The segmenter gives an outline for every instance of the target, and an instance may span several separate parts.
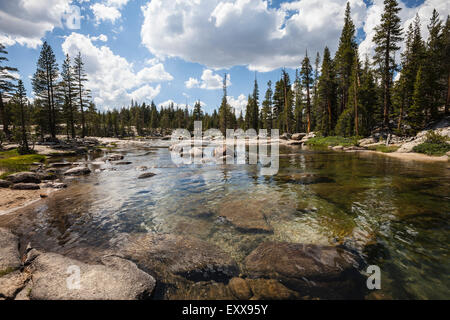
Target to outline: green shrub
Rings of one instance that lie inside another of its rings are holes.
[[[425,142],[413,148],[414,152],[425,154],[432,156],[442,156],[446,154],[446,153],[450,151],[450,146],[447,142],[450,138],[438,134],[433,131],[427,133]]]

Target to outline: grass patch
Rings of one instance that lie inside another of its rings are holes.
[[[391,153],[396,151],[400,148],[397,146],[387,146],[383,144],[384,145],[369,146],[368,149],[371,150],[372,150],[385,153]]]
[[[413,148],[414,152],[425,154],[431,156],[442,156],[446,154],[446,153],[450,151],[450,145],[446,142],[450,139],[446,136],[442,136],[432,131],[427,133],[426,139],[427,138],[425,142]]]
[[[0,270],[0,277],[2,277],[6,275],[15,271],[17,269],[10,267],[7,268],[2,270]]]
[[[13,173],[24,171],[28,171],[34,162],[45,162],[46,158],[45,156],[37,154],[33,154],[21,155],[19,154],[17,149],[13,149],[15,150],[11,150],[0,152],[0,170],[5,172],[0,177],[1,178]]]
[[[351,137],[333,136],[323,137],[322,136],[318,137],[312,138],[306,142],[307,145],[312,146],[324,147],[329,146],[337,146],[339,145],[345,147],[352,146],[356,146],[360,138],[355,136]]]

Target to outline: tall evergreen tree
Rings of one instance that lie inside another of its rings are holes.
[[[88,100],[90,97],[90,91],[86,87],[85,83],[87,82],[87,76],[84,69],[84,63],[82,59],[80,51],[76,57],[75,56],[73,70],[74,68],[74,77],[76,88],[78,100],[78,106],[80,110],[81,114],[81,121],[82,131],[81,136],[83,139],[86,135],[86,124],[85,120],[84,109],[88,104]]]
[[[302,62],[301,71],[300,73],[302,78],[302,84],[304,89],[305,87],[306,91],[306,109],[307,133],[311,133],[311,96],[310,98],[311,85],[313,84],[313,80],[312,69],[308,55],[306,53],[305,57]]]
[[[18,108],[18,111],[20,120],[21,134],[20,133],[21,139],[20,147],[19,149],[21,154],[26,154],[30,152],[27,136],[26,112],[27,104],[26,92],[23,84],[22,80],[19,80],[18,83],[16,92],[14,98],[14,102]]]
[[[355,27],[351,17],[351,12],[350,3],[347,2],[345,13],[344,25],[341,34],[338,49],[336,53],[335,62],[336,74],[338,86],[338,96],[340,109],[339,112],[343,112],[346,108],[348,103],[348,90],[351,84],[350,79],[352,72],[352,68],[356,54],[356,50],[357,46],[355,38]]]
[[[321,75],[319,79],[318,90],[319,101],[318,104],[318,115],[317,124],[319,129],[323,134],[327,135],[331,134],[334,128],[337,114],[336,107],[336,84],[333,63],[328,47],[325,47],[323,57],[321,71]]]
[[[17,68],[11,67],[3,64],[9,60],[6,56],[7,52],[4,45],[0,43],[0,115],[2,119],[3,130],[7,138],[10,138],[11,132],[9,129],[9,122],[8,113],[3,99],[10,97],[15,87],[14,83],[15,79],[11,72],[15,72],[18,71]]]
[[[54,140],[56,136],[57,108],[55,98],[57,81],[59,74],[58,65],[57,65],[55,56],[52,49],[47,42],[44,42],[40,54],[37,65],[37,69],[32,80],[33,89],[37,98],[43,100],[47,109],[48,125],[48,131]]]
[[[402,40],[402,34],[401,21],[399,15],[400,8],[396,0],[384,0],[384,11],[381,17],[381,22],[375,29],[376,33],[373,39],[376,45],[374,59],[375,64],[379,67],[379,72],[381,77],[383,89],[383,124],[386,128],[389,123],[389,114],[391,110],[391,90],[393,73],[397,68],[394,57],[395,52],[400,49],[398,42]]]
[[[272,82],[269,80],[267,84],[267,88],[264,101],[262,103],[262,122],[263,128],[267,129],[270,131],[272,128],[272,103],[273,105],[272,98],[273,93],[272,88]]]
[[[75,138],[76,134],[75,129],[75,118],[76,110],[74,110],[75,100],[77,94],[75,90],[75,85],[74,81],[75,79],[71,62],[69,55],[67,54],[63,64],[61,74],[62,80],[60,86],[62,90],[64,105],[64,115],[66,120],[67,130],[68,133],[70,129],[71,138]]]
[[[228,105],[227,96],[227,74],[225,73],[223,81],[223,93],[222,102],[219,108],[219,122],[220,130],[225,134],[231,123],[231,109],[229,103]]]

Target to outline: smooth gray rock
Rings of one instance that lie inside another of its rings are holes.
[[[40,176],[38,173],[30,172],[18,172],[20,173],[11,174],[5,178],[13,183],[40,183],[41,181]]]
[[[155,279],[151,276],[139,269],[133,262],[114,256],[106,256],[101,259],[102,264],[95,265],[91,265],[53,253],[40,253],[33,260],[31,264],[32,279],[33,285],[29,296],[31,300],[132,300],[149,298],[155,286]],[[80,271],[79,286],[72,280],[77,267]]]
[[[304,133],[294,133],[291,137],[292,140],[300,140],[308,134]]]
[[[38,184],[32,183],[16,183],[11,186],[11,189],[20,190],[36,190],[40,189],[40,186]]]
[[[89,168],[85,167],[77,167],[69,169],[68,170],[64,172],[64,175],[78,176],[81,175],[87,175],[91,173],[91,171]]]
[[[0,227],[0,272],[12,271],[20,267],[21,263],[19,252],[18,247],[19,249],[19,241],[18,237],[13,234],[8,230]]]

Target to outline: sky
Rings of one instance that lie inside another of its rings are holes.
[[[98,109],[106,110],[129,105],[132,99],[140,103],[153,101],[159,106],[172,102],[183,107],[187,104],[191,107],[198,98],[207,112],[212,112],[221,103],[223,76],[227,73],[228,101],[237,111],[244,110],[248,94],[252,92],[255,76],[258,82],[262,97],[270,79],[273,83],[280,78],[281,68],[285,67],[293,77],[307,51],[313,62],[318,51],[321,55],[326,45],[332,53],[336,51],[344,19],[344,11],[347,0],[271,0],[40,0],[0,0],[0,42],[7,46],[9,65],[17,67],[27,90],[28,96],[32,99],[31,77],[35,71],[42,43],[46,41],[52,46],[60,67],[66,53],[73,57],[80,51],[83,58],[93,99]],[[372,39],[383,9],[383,0],[350,0],[353,20],[356,26],[360,55],[372,54],[374,47]],[[427,36],[426,26],[435,7],[444,21],[450,12],[450,0],[407,0],[399,2],[401,9],[400,16],[405,30],[418,12],[421,19],[423,37]]]

